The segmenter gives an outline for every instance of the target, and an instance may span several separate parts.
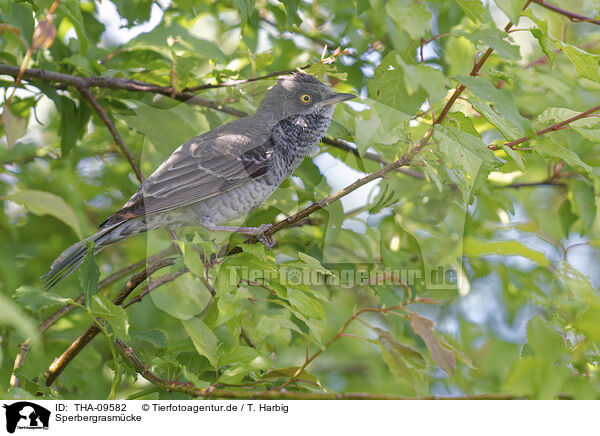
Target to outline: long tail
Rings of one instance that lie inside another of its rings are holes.
[[[61,253],[52,264],[49,271],[41,277],[43,286],[47,290],[49,290],[69,275],[80,266],[88,250],[87,246],[87,242],[91,240],[95,243],[94,253],[96,253],[108,245],[121,240],[133,234],[125,231],[122,226],[126,221],[124,221],[104,227],[95,234],[72,245]]]

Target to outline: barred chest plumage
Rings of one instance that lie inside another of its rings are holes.
[[[267,175],[266,179],[267,183],[272,183],[278,185],[298,167],[304,158],[317,152],[319,143],[328,128],[331,121],[331,114],[313,113],[315,114],[296,115],[283,120],[273,128],[271,139],[273,141],[275,152],[273,159],[272,171]]]

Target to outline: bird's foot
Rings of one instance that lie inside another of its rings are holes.
[[[275,238],[271,235],[266,235],[265,233],[270,230],[274,226],[271,224],[263,224],[258,227],[256,226],[254,235],[267,249],[271,249],[276,243]]]
[[[215,225],[208,223],[201,223],[204,227],[210,230],[216,231],[220,231],[233,232],[241,234],[250,235],[255,237],[268,249],[272,248],[276,242],[272,235],[265,235],[265,233],[271,229],[273,225],[271,224],[263,224],[257,227],[243,227],[225,226]]]

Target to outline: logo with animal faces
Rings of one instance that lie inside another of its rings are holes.
[[[51,412],[45,408],[35,403],[25,401],[21,401],[8,405],[4,405],[6,418],[6,428],[8,433],[14,433],[16,429],[25,429],[29,430],[36,429],[48,429]]]

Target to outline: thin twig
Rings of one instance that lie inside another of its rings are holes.
[[[594,107],[572,117],[568,119],[543,129],[536,132],[536,136],[540,136],[547,133],[558,130],[571,123],[580,119],[586,118],[588,116],[596,112],[600,111],[600,105]],[[509,142],[505,143],[504,145],[512,148],[516,145],[523,143],[532,138],[527,137],[523,137],[516,140]],[[490,149],[494,150],[500,148],[497,146],[489,146]]]
[[[225,82],[213,84],[205,84],[193,87],[184,88],[181,92],[194,92],[209,89],[238,86],[242,84],[258,81],[287,74],[291,74],[295,72],[309,68],[312,65],[308,64],[307,65],[293,69],[278,71],[269,73],[264,75],[251,78],[237,80],[233,80]]]
[[[578,14],[560,8],[553,5],[549,4],[542,0],[531,0],[535,3],[548,9],[558,13],[567,17],[573,22],[583,22],[595,24],[600,26],[600,20],[595,19]]]
[[[340,328],[334,337],[328,341],[325,345],[309,357],[308,356],[302,366],[298,368],[296,372],[281,385],[276,388],[276,390],[282,390],[296,379],[309,364],[332,345],[335,342],[340,339],[346,330],[354,320],[363,321],[358,317],[362,314],[368,312],[389,313],[398,310],[405,310],[404,305],[398,305],[393,307],[385,308],[369,307],[361,309],[351,315],[345,323]]]
[[[500,186],[503,188],[514,188],[516,189],[528,187],[553,186],[560,187],[566,187],[565,183],[557,181],[549,180],[545,180],[547,181],[537,182],[512,183],[510,184]]]
[[[122,305],[123,308],[127,308],[133,304],[141,301],[147,295],[153,290],[167,283],[175,280],[182,275],[190,271],[186,268],[182,268],[174,273],[165,275],[155,280],[153,280],[143,288],[141,292],[126,303]]]
[[[129,162],[139,182],[142,183],[144,179],[143,175],[135,159],[127,147],[124,143],[113,122],[109,117],[90,90],[86,87],[78,88],[82,94],[89,102],[94,109],[98,114],[107,127],[121,151],[125,156]]]

